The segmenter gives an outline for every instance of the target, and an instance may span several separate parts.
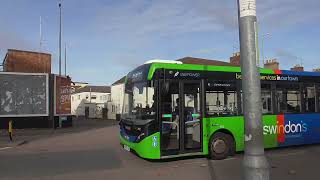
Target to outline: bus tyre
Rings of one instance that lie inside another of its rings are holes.
[[[235,151],[235,144],[232,136],[231,135],[220,132],[216,132],[212,137],[209,144],[210,158],[215,160],[219,160],[227,158],[230,155],[234,155]]]

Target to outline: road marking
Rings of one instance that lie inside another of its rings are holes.
[[[12,148],[14,147],[3,147],[5,148],[0,148],[0,150],[3,150]]]
[[[270,157],[283,157],[295,155],[302,154],[306,152],[304,151],[298,151],[296,152],[291,152],[285,153],[273,154],[269,154]]]

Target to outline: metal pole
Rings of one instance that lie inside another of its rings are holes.
[[[264,155],[263,130],[262,113],[261,90],[260,75],[258,71],[257,62],[258,54],[257,29],[256,6],[256,0],[238,0],[238,5],[240,44],[241,62],[242,82],[244,113],[244,123],[245,131],[244,135],[245,153],[243,161],[244,175],[244,180],[269,180],[269,165],[265,156]]]
[[[263,66],[265,62],[264,59],[265,59],[264,56],[264,38],[262,35],[261,40],[261,48],[262,60]]]
[[[59,76],[61,76],[61,1],[59,4],[60,15],[59,28]]]
[[[64,61],[65,67],[65,76],[67,76],[67,51],[66,42],[65,44],[65,63]]]
[[[261,36],[261,46],[262,58],[263,66],[264,64],[265,57],[264,54],[264,46],[265,40],[264,42],[265,38],[266,38],[271,35],[269,34],[271,33],[267,33]]]
[[[42,18],[40,15],[39,26],[40,26],[39,29],[40,33],[39,31],[39,52],[43,51],[42,50]]]

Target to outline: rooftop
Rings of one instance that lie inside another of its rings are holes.
[[[191,64],[206,65],[223,66],[235,66],[231,64],[231,63],[223,61],[217,60],[212,60],[199,58],[189,57],[185,57],[181,59],[176,60],[179,61],[183,62],[183,64]]]
[[[75,94],[85,92],[91,92],[106,93],[110,93],[111,91],[111,90],[110,86],[85,86],[85,87],[74,90],[76,91],[72,94]]]

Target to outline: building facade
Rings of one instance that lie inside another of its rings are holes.
[[[7,52],[2,64],[3,66],[3,71],[8,72],[15,72],[34,73],[51,73],[51,54],[45,53],[28,51],[12,49],[8,49],[8,52]]]
[[[88,118],[99,118],[110,119],[111,115],[111,88],[108,86],[91,86],[89,85],[82,88],[79,88],[75,90],[71,96],[71,109],[72,115],[77,116],[84,116]]]
[[[111,119],[115,119],[119,120],[121,112],[122,112],[122,108],[124,97],[124,87],[125,77],[123,77],[111,85],[111,113],[110,117]]]

